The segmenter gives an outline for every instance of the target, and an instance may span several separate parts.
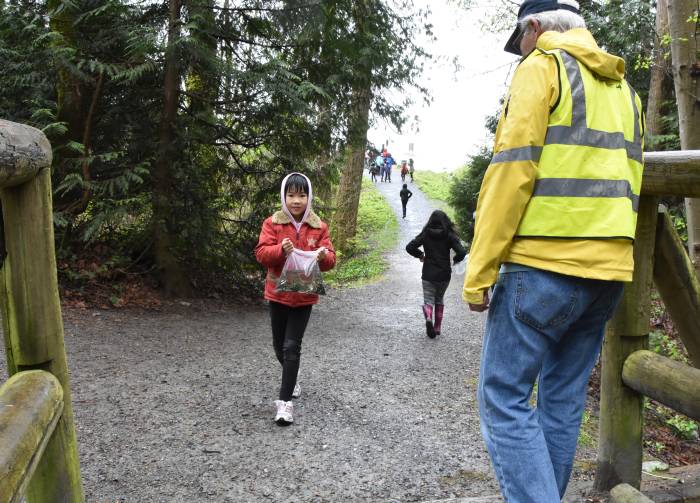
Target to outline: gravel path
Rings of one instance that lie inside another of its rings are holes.
[[[399,217],[401,237],[399,246],[388,255],[391,266],[384,280],[361,288],[330,292],[314,310],[304,341],[300,379],[303,395],[296,403],[295,425],[283,429],[274,424],[272,403],[278,390],[280,368],[272,352],[268,313],[264,305],[228,309],[203,302],[177,303],[160,312],[67,310],[64,315],[86,501],[164,502],[351,501],[423,501],[456,498],[477,498],[464,501],[500,501],[490,497],[498,492],[480,436],[475,389],[485,315],[470,313],[460,299],[463,276],[454,276],[447,293],[443,334],[433,341],[425,336],[421,311],[420,262],[403,251],[406,243],[419,232],[433,208],[414,184],[406,220],[400,219],[399,176],[397,182],[377,184]]]

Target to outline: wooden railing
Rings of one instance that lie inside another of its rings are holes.
[[[633,282],[626,285],[622,301],[608,327],[602,353],[599,452],[595,486],[598,490],[607,491],[619,485],[613,493],[613,500],[621,502],[650,501],[635,490],[640,488],[642,460],[643,404],[644,396],[648,396],[696,420],[700,420],[700,370],[647,351],[651,314],[651,290],[654,282],[695,367],[700,367],[700,289],[695,270],[664,208],[659,206],[659,196],[700,197],[700,151],[645,153],[645,167],[638,216],[637,232],[634,248],[635,269]]]
[[[19,502],[27,487],[61,416],[63,409],[63,391],[57,379],[50,373],[39,370],[18,372],[0,387],[0,424],[2,428],[0,447],[0,467],[2,467],[2,478],[0,478],[0,501]]]
[[[50,167],[52,158],[51,147],[43,133],[31,127],[0,120],[0,200],[2,204],[3,240],[0,250],[0,298],[8,372],[12,376],[0,389],[0,503],[19,501],[23,494],[29,503],[80,503],[84,502],[71,402],[58,289],[54,243]]]

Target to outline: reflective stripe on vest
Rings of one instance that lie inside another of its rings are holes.
[[[560,77],[561,95],[557,107],[551,112],[544,147],[522,147],[496,153],[491,163],[530,160],[538,163],[537,178],[533,192],[516,233],[516,237],[535,237],[617,239],[621,238],[634,239],[642,173],[642,135],[640,123],[640,103],[633,89],[625,82],[602,81],[570,55],[561,50],[541,52],[555,58],[565,70]],[[608,130],[596,129],[587,116],[587,106],[593,117]],[[592,101],[587,104],[586,88]],[[626,132],[632,140],[625,139]]]
[[[491,162],[493,163],[520,161],[525,161],[530,160],[538,162],[543,149],[543,147],[531,146],[523,147],[511,149],[499,152],[495,154]]]
[[[639,197],[632,192],[632,188],[627,180],[602,180],[580,179],[565,179],[545,178],[536,180],[533,196],[587,197],[627,198],[630,199],[634,212],[638,211],[639,201]]]

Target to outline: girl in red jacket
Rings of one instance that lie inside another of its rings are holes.
[[[293,423],[293,408],[292,397],[297,398],[301,391],[296,382],[299,367],[302,339],[311,313],[312,305],[318,303],[318,295],[297,292],[277,291],[275,286],[287,257],[294,248],[306,251],[318,251],[317,258],[321,271],[328,271],[335,266],[335,253],[329,237],[328,227],[312,210],[312,189],[310,181],[304,174],[292,173],[283,180],[281,187],[282,208],[264,221],[255,253],[257,261],[268,269],[265,287],[264,297],[269,301],[274,351],[282,367],[282,380],[278,398],[275,402],[277,410],[275,420],[280,426]]]

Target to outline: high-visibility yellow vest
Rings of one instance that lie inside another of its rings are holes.
[[[558,102],[551,112],[544,146],[525,147],[497,153],[493,160],[497,162],[525,159],[539,160],[535,186],[516,233],[516,237],[539,237],[589,239],[634,239],[643,169],[642,143],[643,123],[640,99],[625,80],[619,81],[605,79],[595,74],[563,50],[543,51],[555,59],[559,66],[560,93]]]

